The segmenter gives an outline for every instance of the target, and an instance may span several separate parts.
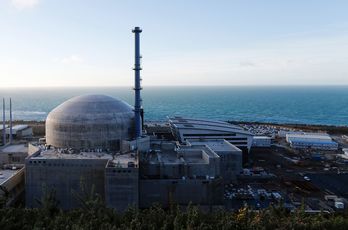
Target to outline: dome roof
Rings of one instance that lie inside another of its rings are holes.
[[[134,115],[133,108],[124,101],[103,95],[84,95],[72,98],[66,101],[51,111],[48,115],[46,121],[46,140],[47,144],[62,148],[66,148],[91,149],[95,148],[112,149],[118,149],[122,140],[131,138],[133,134],[134,120]]]
[[[133,109],[130,105],[123,101],[118,99],[113,98],[109,96],[103,95],[84,95],[80,96],[74,97],[66,101],[51,111],[46,119],[62,119],[62,121],[72,119],[75,121],[78,120],[95,120],[96,116],[100,118],[104,118],[106,119],[110,116],[120,113],[133,113]]]

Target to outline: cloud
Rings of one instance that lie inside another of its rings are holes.
[[[32,8],[39,4],[39,0],[11,0],[12,5],[16,8],[20,10],[30,8]]]
[[[251,61],[245,60],[247,61],[242,61],[240,62],[240,66],[245,67],[252,67],[256,66],[256,63],[255,63]]]
[[[294,39],[263,43],[251,48],[241,48],[233,50],[226,49],[202,51],[182,54],[180,53],[165,54],[161,56],[151,57],[147,58],[147,68],[144,69],[144,83],[151,85],[182,84],[191,85],[251,85],[272,85],[319,84],[323,85],[336,84],[348,84],[348,69],[347,65],[348,57],[348,34],[342,34],[344,35],[321,38],[312,38],[297,40]],[[146,76],[151,76],[151,78],[146,78]]]
[[[66,64],[71,64],[82,63],[83,61],[83,60],[80,56],[76,55],[70,55],[70,56],[59,59],[56,59],[56,61]]]

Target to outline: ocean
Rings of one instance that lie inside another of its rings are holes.
[[[348,86],[332,86],[328,87],[318,86],[307,87],[303,86],[297,87],[274,86],[270,87],[229,86],[203,87],[168,87],[144,87],[142,94],[145,119],[149,121],[163,121],[169,116],[179,115],[187,117],[204,118],[222,120],[270,122],[275,123],[318,124],[327,125],[348,126]],[[85,94],[104,94],[119,98],[133,105],[133,91],[131,87],[99,87],[96,88],[0,88],[0,98],[7,98],[7,111],[9,106],[8,97],[12,97],[13,111],[13,119],[18,120],[44,120],[50,111],[64,101],[74,96]]]

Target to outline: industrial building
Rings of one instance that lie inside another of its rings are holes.
[[[301,134],[286,134],[286,140],[290,145],[290,147],[300,149],[309,149],[328,150],[337,150],[338,148],[338,143],[334,142],[331,137],[327,134],[323,133],[303,133]]]
[[[94,192],[104,197],[104,181],[105,167],[108,160],[113,159],[110,154],[94,152],[80,152],[77,154],[71,154],[59,149],[47,149],[47,150],[38,148],[38,151],[26,159],[25,166],[25,183],[26,207],[38,207],[40,204],[36,201],[41,199],[47,191],[53,190],[61,208],[66,209],[80,206],[79,197],[83,197],[90,192],[94,186]]]
[[[151,151],[141,155],[140,164],[140,208],[150,207],[154,203],[159,203],[166,208],[171,204],[187,205],[188,203],[198,204],[202,206],[221,205],[223,194],[223,184],[220,175],[220,157],[207,146],[184,146],[178,145],[174,142],[163,142],[159,140],[151,142]]]
[[[3,165],[0,170],[0,199],[4,199],[5,200],[5,204],[6,206],[10,206],[15,204],[24,197],[24,190],[25,186],[24,181],[24,169],[23,165],[16,165],[18,166],[10,165]]]
[[[223,139],[194,139],[192,140],[187,140],[187,144],[194,146],[205,146],[215,152],[219,156],[220,160],[220,174],[223,179],[225,183],[235,181],[237,176],[243,171],[242,164],[242,151],[238,148],[227,141]]]
[[[0,129],[0,131],[2,135],[1,141],[2,145],[5,145],[6,141],[6,130],[8,126],[4,124],[3,127],[1,124]]]
[[[51,112],[55,115],[48,114],[46,145],[29,146],[30,156],[25,160],[26,186],[26,207],[39,207],[38,201],[48,189],[54,189],[56,197],[59,201],[60,207],[64,209],[79,207],[79,196],[93,187],[100,196],[107,206],[121,210],[125,209],[130,206],[145,208],[156,202],[166,207],[172,203],[184,205],[191,203],[207,206],[222,204],[223,190],[223,184],[235,179],[242,170],[242,153],[240,149],[223,139],[193,139],[181,144],[177,142],[158,139],[154,136],[144,136],[134,139],[134,127],[131,119],[134,113],[130,113],[124,102],[104,96],[88,95],[67,100],[71,107],[76,109],[72,112],[69,107],[65,107],[66,101]],[[102,111],[97,105],[107,103],[111,108]],[[86,118],[97,117],[86,122]],[[58,114],[63,114],[67,119],[62,118]],[[111,116],[107,111],[112,111]],[[103,121],[103,126],[98,125]],[[54,123],[51,117],[55,117]]]
[[[286,138],[286,135],[289,134],[304,134],[306,133],[302,131],[290,130],[284,130],[282,129],[277,132],[277,136],[281,138]]]
[[[24,163],[25,159],[28,155],[28,148],[23,144],[8,145],[7,145],[0,148],[0,199],[5,199],[5,205],[8,206],[15,204],[24,197],[24,188],[25,187],[24,180]]]
[[[124,210],[131,206],[134,207],[139,207],[139,165],[138,160],[133,153],[128,154],[124,154],[116,156],[113,160],[109,160],[106,166],[105,171],[105,202],[108,207],[113,208],[117,210]]]
[[[253,147],[271,147],[272,142],[272,138],[267,136],[253,136],[252,148]]]
[[[32,137],[33,133],[32,127],[29,126],[24,124],[17,124],[19,125],[14,125],[12,128],[12,137],[16,139],[21,139],[25,138]],[[9,136],[11,135],[11,129],[10,127],[6,129],[6,133],[8,137]]]
[[[185,205],[189,203],[204,205],[218,205],[222,203],[223,179],[221,175],[219,155],[205,144],[179,145],[175,142],[145,139],[150,142],[150,148],[145,151],[113,154],[109,152],[100,152],[96,151],[71,153],[68,149],[37,147],[37,152],[28,157],[25,164],[26,180],[26,207],[36,207],[40,205],[35,201],[42,197],[47,188],[54,189],[57,198],[60,202],[60,208],[67,209],[81,206],[78,197],[84,196],[84,189],[94,187],[96,193],[100,195],[107,206],[122,210],[130,206],[145,208],[150,206],[154,203],[160,203],[164,208],[173,203]],[[234,148],[235,153],[239,151],[239,161],[233,162],[233,158],[229,159],[235,165],[228,176],[235,178],[235,172],[241,170],[241,151]],[[224,147],[220,147],[220,152],[227,151]],[[232,154],[226,152],[226,156]]]
[[[243,129],[242,127],[225,122],[219,121],[214,121],[203,119],[195,119],[179,117],[172,117],[168,119],[173,135],[182,143],[189,139],[223,139],[229,142],[239,148],[243,153],[243,164],[248,164],[248,154],[252,145],[253,135],[249,132]]]
[[[28,155],[28,147],[24,144],[13,144],[11,145],[7,145],[0,148],[0,166],[7,164],[24,164],[25,160],[25,159]]]
[[[133,31],[135,35],[135,104],[134,108],[129,105],[122,100],[103,95],[85,95],[72,98],[58,106],[49,113],[46,122],[46,142],[34,145],[29,145],[29,155],[25,160],[25,171],[26,207],[39,207],[38,201],[49,191],[54,191],[61,208],[66,209],[81,207],[81,201],[89,191],[93,191],[100,196],[107,206],[122,211],[131,206],[142,208],[150,207],[154,203],[158,203],[167,208],[172,204],[186,205],[190,203],[209,207],[222,205],[224,184],[233,181],[242,171],[243,150],[247,153],[251,146],[252,135],[240,127],[223,122],[193,119],[171,118],[168,126],[176,136],[178,140],[166,140],[150,133],[145,133],[143,121],[143,109],[141,103],[139,36],[142,30],[137,27]]]

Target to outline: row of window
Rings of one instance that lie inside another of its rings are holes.
[[[228,141],[232,144],[235,145],[247,145],[247,142],[236,142]]]
[[[323,143],[325,144],[321,143],[312,143],[296,142],[291,142],[292,145],[296,145],[309,146],[324,146],[337,147],[337,144],[335,143],[327,143],[329,144]]]
[[[236,134],[234,133],[229,133],[221,134],[214,133],[210,134],[183,134],[184,137],[197,136],[203,136],[201,137],[208,136],[210,137],[215,136],[236,136]]]
[[[34,164],[38,163],[39,164],[44,163],[45,165],[46,161],[37,160],[39,161],[33,160],[35,161],[29,161],[30,164],[34,163]]]
[[[56,163],[47,163],[47,165],[45,160],[31,160],[30,162],[29,160],[29,164],[43,164],[49,166],[59,166],[63,167],[65,166],[70,167],[68,166],[73,167],[91,167],[94,165],[88,164],[70,164],[58,163],[60,164]]]
[[[240,138],[236,137],[234,138],[223,138],[226,140],[242,140],[247,141],[247,138]]]
[[[13,163],[14,162],[20,162],[21,160],[22,159],[18,156],[13,156],[11,158]]]
[[[116,172],[119,173],[131,173],[131,170],[115,170],[114,168],[113,172],[116,173]]]

